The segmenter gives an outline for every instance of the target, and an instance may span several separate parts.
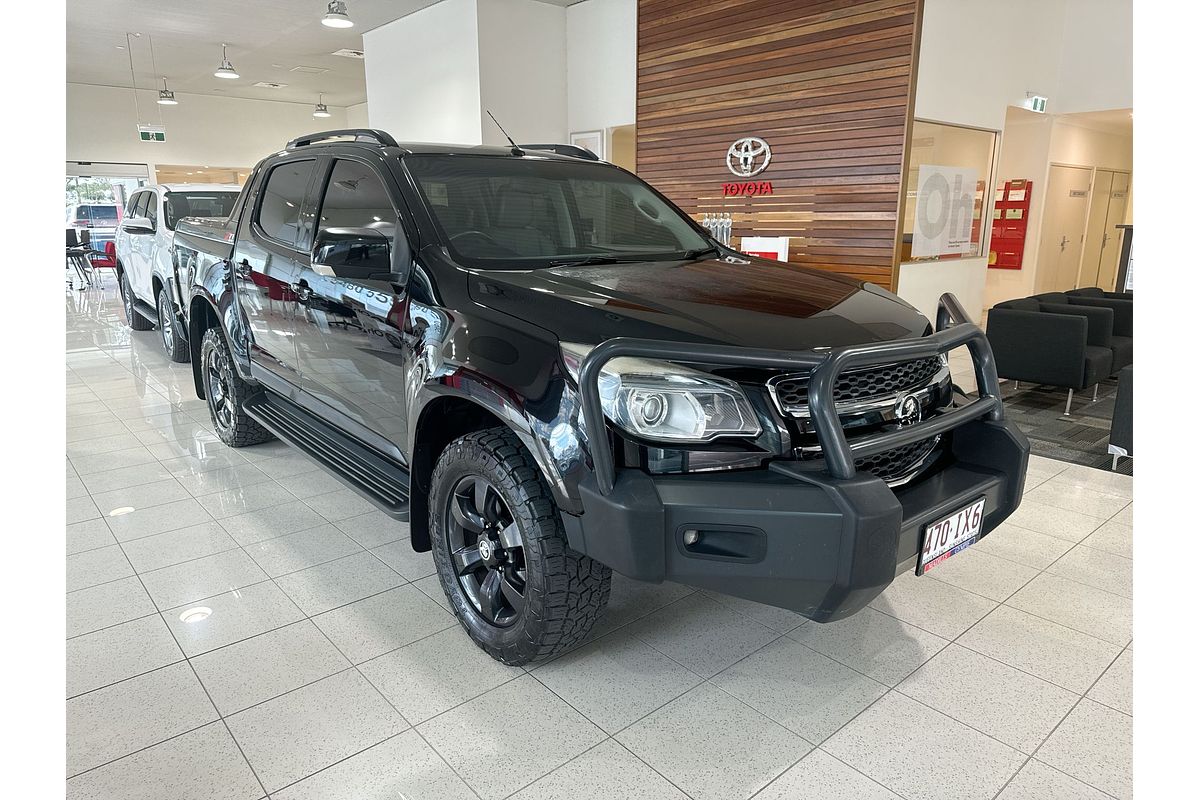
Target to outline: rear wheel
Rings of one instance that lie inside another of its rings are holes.
[[[216,433],[223,442],[232,447],[244,447],[272,440],[272,435],[255,420],[248,416],[243,407],[244,402],[251,394],[251,387],[236,374],[228,347],[220,330],[214,327],[207,330],[202,340],[200,353],[205,396]]]
[[[120,290],[128,325],[135,331],[144,331],[152,329],[153,323],[135,311],[135,297],[129,283],[127,275],[123,271],[121,275]]]
[[[177,316],[174,312],[173,303],[167,288],[163,286],[160,290],[157,300],[158,314],[158,325],[162,339],[165,352],[173,362],[184,363],[190,360],[190,355],[187,342],[179,336]]]
[[[582,642],[607,603],[612,572],[601,564],[569,548],[555,502],[538,469],[515,435],[504,427],[469,434],[449,444],[433,472],[430,508],[430,528],[434,559],[442,586],[460,623],[477,645],[504,664],[520,665],[549,657]]]

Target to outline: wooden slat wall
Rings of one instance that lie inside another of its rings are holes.
[[[791,236],[790,262],[839,272],[895,289],[898,256],[898,211],[904,188],[906,143],[910,130],[922,0],[638,0],[637,172],[697,219],[710,212],[732,212],[735,247],[743,235]],[[728,146],[742,136],[760,136],[773,148],[771,165],[750,180],[734,177],[725,165]],[[770,180],[775,194],[750,198],[722,197],[723,182]]]

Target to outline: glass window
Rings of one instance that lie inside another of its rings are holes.
[[[125,211],[125,216],[134,216],[137,203],[141,198],[141,192],[135,192],[130,197],[127,203]]]
[[[483,268],[526,268],[580,260],[613,261],[678,258],[685,251],[706,249],[711,244],[680,214],[647,185],[627,173],[603,163],[468,156],[409,156],[404,159],[435,219],[445,242],[460,262]]]
[[[134,210],[134,216],[139,217],[146,217],[148,202],[152,192],[146,191],[148,192],[141,192],[136,196],[137,200]]]
[[[902,262],[908,262],[977,257],[981,255],[985,225],[984,212],[988,205],[997,134],[993,131],[915,120],[913,126],[907,169],[907,190],[904,204]]]
[[[90,212],[89,217],[96,226],[101,227],[115,227],[117,222],[118,215],[117,210],[117,206],[115,205],[93,205],[88,207]]]
[[[158,213],[158,199],[156,193],[152,191],[146,192],[147,199],[145,216],[150,220],[152,229],[157,229]]]
[[[167,228],[173,230],[179,219],[189,216],[200,217],[228,217],[240,193],[229,191],[173,191],[166,194],[164,205]]]
[[[259,204],[257,223],[264,234],[289,246],[296,246],[300,222],[300,214],[307,187],[315,165],[313,159],[283,163],[273,168],[266,179]]]
[[[326,188],[321,208],[319,228],[364,228],[380,231],[390,239],[394,239],[398,218],[383,182],[373,169],[358,162],[346,160],[337,160]]]

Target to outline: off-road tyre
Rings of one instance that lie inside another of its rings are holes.
[[[174,305],[167,289],[164,285],[160,290],[157,300],[158,318],[158,326],[165,353],[172,362],[185,363],[191,359],[188,344],[179,334],[180,323],[174,311]]]
[[[213,327],[206,331],[201,343],[200,354],[201,373],[207,402],[216,433],[223,442],[231,447],[245,447],[269,441],[274,437],[256,421],[247,415],[243,407],[244,402],[253,394],[253,388],[239,377],[232,361],[232,357],[224,337],[219,328]]]
[[[529,453],[510,429],[499,427],[469,434],[452,442],[440,456],[431,479],[429,528],[435,565],[450,606],[471,639],[496,660],[514,667],[548,658],[582,642],[606,606],[610,594],[611,569],[569,548],[556,502]],[[523,607],[503,628],[488,620],[474,604],[460,580],[447,531],[456,529],[450,506],[458,487],[477,476],[486,480],[500,497],[520,533],[525,577]]]

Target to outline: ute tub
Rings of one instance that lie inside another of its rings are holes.
[[[563,515],[570,546],[631,577],[651,581],[672,580],[790,609],[820,622],[843,618],[867,605],[917,555],[923,526],[984,496],[983,536],[1015,511],[1023,491],[1029,446],[1023,434],[1004,417],[993,357],[984,333],[968,320],[954,296],[943,295],[938,314],[938,332],[918,339],[799,352],[616,339],[600,344],[588,354],[580,368],[583,417],[588,442],[605,443],[592,449],[593,471],[580,485],[583,515]],[[813,462],[774,460],[766,470],[653,477],[636,469],[615,469],[596,381],[605,362],[620,356],[810,370],[809,403],[823,457]],[[835,409],[833,389],[841,371],[939,355],[964,344],[972,352],[980,397],[920,422],[848,442]],[[941,464],[925,478],[895,490],[873,475],[855,470],[855,460],[939,435],[949,443]]]

